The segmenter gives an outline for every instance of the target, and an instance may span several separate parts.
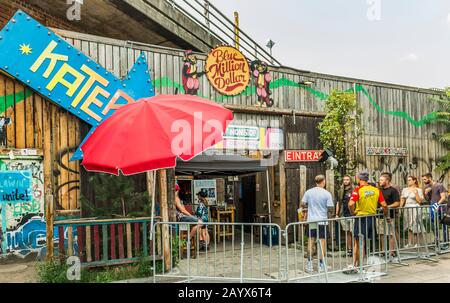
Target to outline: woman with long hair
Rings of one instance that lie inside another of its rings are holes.
[[[401,207],[405,207],[404,230],[408,230],[408,243],[404,248],[409,248],[416,247],[418,243],[414,240],[417,239],[417,234],[423,231],[419,222],[418,209],[424,200],[424,195],[422,190],[419,186],[417,177],[413,176],[408,176],[407,181],[407,187],[402,190],[401,199]]]
[[[203,191],[201,191],[197,193],[197,195],[199,200],[199,204],[196,210],[196,215],[203,223],[207,223],[209,220],[208,208],[209,206],[207,198],[207,193]],[[206,249],[210,243],[210,239],[208,230],[207,225],[203,224],[201,228],[200,239],[200,249]]]

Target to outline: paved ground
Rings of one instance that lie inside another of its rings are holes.
[[[404,261],[410,266],[405,266],[394,264],[389,265],[388,275],[374,279],[374,283],[450,283],[450,253],[437,257],[433,257],[436,261],[439,257],[439,262],[434,262],[427,260],[414,260]],[[28,283],[37,281],[34,262],[28,262],[16,264],[0,264],[0,283]],[[343,282],[348,281],[348,276],[341,274],[334,274],[329,276],[330,282]],[[135,279],[121,282],[125,283],[153,283],[153,278],[148,279]],[[171,282],[180,282],[184,279],[171,278],[164,281]],[[318,278],[307,282],[320,282]],[[193,282],[206,282],[198,280]],[[224,283],[224,281],[214,281],[216,282]],[[323,282],[323,276],[320,280]],[[214,282],[209,279],[208,282]]]
[[[450,254],[446,254],[438,257],[440,262],[434,262],[422,260],[413,260],[407,262],[410,266],[404,266],[394,265],[390,266],[389,274],[378,281],[378,283],[450,283]]]
[[[0,283],[29,283],[36,282],[37,280],[35,266],[36,262],[25,262],[27,263],[5,264],[0,264]]]

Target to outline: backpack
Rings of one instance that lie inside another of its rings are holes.
[[[441,220],[440,221],[441,224],[446,225],[450,225],[450,201],[447,201],[447,203],[444,207],[443,215]]]

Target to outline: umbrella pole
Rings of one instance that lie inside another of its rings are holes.
[[[156,191],[156,170],[152,171],[154,172],[147,172],[147,176],[148,178],[151,173],[153,174],[152,191],[152,197],[151,214],[151,218],[150,237],[150,241],[154,240],[153,239],[154,218],[155,201]]]
[[[266,173],[266,179],[267,189],[268,207],[269,219],[269,223],[272,223],[271,205],[270,192],[269,174],[269,170],[267,168]]]

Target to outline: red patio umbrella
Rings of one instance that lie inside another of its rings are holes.
[[[226,128],[233,118],[233,113],[212,101],[190,95],[160,95],[155,97],[142,99],[136,102],[121,107],[102,123],[96,129],[81,147],[83,154],[82,164],[86,170],[114,174],[132,175],[153,170],[156,177],[156,169],[172,168],[176,166],[176,158],[179,157],[183,160],[188,161],[204,151],[221,141]],[[153,229],[155,198],[153,193],[152,203],[150,240],[152,239]],[[152,188],[155,193],[155,181]]]
[[[102,172],[118,175],[122,172],[125,176],[153,170],[175,167],[177,156],[186,162],[210,147],[220,142],[228,124],[233,118],[233,113],[212,101],[190,95],[160,95],[152,98],[142,99],[134,103],[121,107],[102,123],[98,127],[86,141],[81,148],[83,155],[82,165],[89,171]]]

